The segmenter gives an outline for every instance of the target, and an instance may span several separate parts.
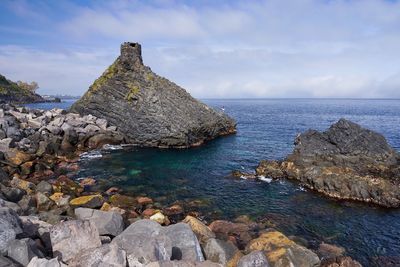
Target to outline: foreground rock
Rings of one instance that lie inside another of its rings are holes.
[[[312,130],[307,131],[296,138],[294,152],[281,162],[273,161],[262,161],[255,172],[260,175],[276,178],[287,178],[297,180],[307,187],[334,198],[356,200],[378,204],[387,207],[400,207],[400,155],[387,142],[383,136],[344,119],[342,119],[322,133]]]
[[[50,235],[53,251],[54,256],[59,256],[65,263],[73,259],[80,253],[85,250],[93,248],[97,248],[101,246],[101,241],[99,236],[99,232],[93,223],[89,221],[72,221],[62,222],[54,226],[51,231]]]
[[[116,236],[120,234],[124,229],[124,224],[122,216],[116,212],[108,212],[97,210],[85,208],[79,208],[75,210],[75,214],[78,219],[83,220],[89,220],[93,222],[98,230],[100,235],[107,235]]]
[[[216,111],[191,97],[184,89],[152,72],[150,68],[143,65],[140,44],[136,43],[124,43],[121,47],[121,56],[96,80],[83,97],[72,106],[71,111],[86,115],[91,114],[106,119],[112,124],[118,127],[122,133],[126,135],[130,142],[145,146],[168,147],[186,147],[199,145],[205,141],[223,135],[236,133],[235,122],[225,114]]]
[[[127,229],[114,239],[111,244],[116,244],[121,249],[126,250],[129,266],[144,266],[152,262],[175,260],[200,261],[204,261],[200,246],[196,237],[187,224],[180,223],[166,227],[162,227],[156,222],[149,220],[140,220],[130,225]]]

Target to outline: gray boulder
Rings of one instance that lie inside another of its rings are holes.
[[[51,195],[53,191],[53,188],[51,184],[45,181],[40,181],[36,186],[36,192],[40,192],[44,194]]]
[[[43,243],[48,251],[51,251],[52,245],[51,247],[50,233],[52,227],[54,227],[50,224],[46,222],[39,220],[39,218],[35,216],[20,216],[21,223],[24,237],[28,237],[34,239],[39,238]]]
[[[21,222],[17,214],[12,209],[3,207],[4,208],[0,208],[0,254],[4,254],[7,252],[9,244],[15,239],[17,235],[22,233]]]
[[[206,243],[204,247],[204,252],[206,259],[215,262],[225,265],[233,258],[238,249],[235,245],[230,242],[225,242],[227,241],[219,240],[214,238],[210,238]]]
[[[149,220],[139,220],[131,225],[111,242],[111,244],[117,244],[121,249],[126,250],[129,266],[144,266],[149,263],[153,262],[175,260],[200,261],[204,260],[198,240],[188,225],[183,223],[180,223],[166,227],[162,227],[156,222]]]
[[[215,263],[208,261],[201,262],[189,261],[161,261],[159,262],[153,262],[146,265],[144,266],[149,267],[223,267],[223,265]]]
[[[109,212],[98,210],[91,209],[87,208],[76,208],[75,213],[77,219],[84,220],[89,220],[94,223],[98,230],[100,235],[109,235],[116,236],[120,234],[124,229],[124,224],[122,216],[119,213],[110,211]]]
[[[22,209],[18,204],[8,201],[1,199],[0,200],[0,207],[10,208],[11,209],[17,213],[18,214],[22,214]]]
[[[121,47],[121,55],[116,60],[93,84],[81,99],[71,107],[71,111],[83,114],[92,114],[101,119],[106,119],[111,125],[116,126],[127,137],[129,142],[145,146],[170,147],[186,147],[199,145],[205,141],[223,135],[235,133],[236,123],[225,114],[217,111],[194,99],[184,89],[152,72],[150,68],[143,65],[140,44],[136,43],[123,43]],[[108,125],[97,122],[98,126],[103,129]]]
[[[0,253],[0,267],[18,267],[22,266],[18,263],[17,263],[11,259],[1,255]]]
[[[71,260],[84,250],[100,247],[101,246],[101,242],[98,231],[94,224],[89,221],[84,221],[77,220],[71,221],[61,222],[53,227],[50,232],[50,236],[53,250],[53,255],[61,258],[65,263]]]
[[[249,254],[242,257],[239,261],[237,267],[270,267],[270,264],[269,264],[264,252],[262,251],[254,251]]]
[[[28,267],[66,267],[66,265],[61,262],[56,258],[51,259],[51,260],[35,257],[31,259],[31,260],[27,266]]]
[[[106,267],[127,267],[126,255],[126,251],[119,249],[117,245],[113,244],[105,244],[98,248],[86,250],[78,255],[71,261],[69,262],[68,266],[73,267],[99,267],[97,266]]]
[[[43,258],[44,257],[43,253],[39,250],[35,241],[29,238],[25,238],[23,239],[17,240],[13,240],[13,241],[9,243],[8,250],[8,257],[12,258],[14,260],[24,266],[27,266],[32,258],[35,257]]]

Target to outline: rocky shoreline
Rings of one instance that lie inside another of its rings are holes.
[[[296,137],[294,152],[281,161],[271,160],[262,160],[253,175],[234,171],[233,175],[251,178],[264,177],[276,179],[284,178],[297,181],[303,186],[333,198],[345,200],[352,200],[376,204],[384,207],[393,208],[400,208],[400,154],[390,146],[382,135],[362,127],[348,120],[341,119],[326,131],[322,133],[314,130],[310,130]]]
[[[362,266],[344,254],[344,250],[335,246],[323,243],[314,251],[290,239],[263,221],[256,222],[243,215],[232,222],[219,220],[207,224],[201,221],[202,216],[197,212],[186,208],[185,203],[175,203],[164,208],[149,197],[124,195],[121,189],[112,187],[104,192],[96,190],[96,180],[88,177],[79,181],[73,180],[68,176],[79,168],[77,162],[81,153],[110,144],[123,144],[125,140],[116,127],[108,125],[107,121],[90,115],[82,116],[57,109],[49,111],[31,110],[4,104],[0,110],[1,159],[0,180],[0,266],[100,266],[148,266],[305,266]]]

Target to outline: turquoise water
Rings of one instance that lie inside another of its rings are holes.
[[[304,190],[298,184],[287,181],[275,181],[271,183],[231,179],[229,173],[234,169],[253,170],[261,159],[280,159],[292,151],[295,135],[310,128],[323,130],[342,117],[349,119],[384,134],[392,146],[400,151],[400,100],[292,100],[279,99],[275,100],[205,100],[206,103],[217,108],[224,107],[226,112],[238,121],[238,134],[218,139],[198,148],[182,150],[165,150],[138,148],[132,148],[126,151],[114,151],[104,154],[103,158],[83,161],[81,165],[82,169],[77,177],[92,176],[100,180],[103,187],[118,186],[128,193],[134,195],[147,195],[158,200],[163,204],[170,204],[177,200],[188,202],[196,199],[203,204],[192,208],[201,212],[208,221],[217,218],[233,219],[242,214],[249,215],[255,219],[269,218],[284,234],[305,237],[309,242],[311,247],[316,247],[321,241],[345,247],[348,254],[369,267],[372,258],[379,256],[400,256],[400,210],[381,208],[364,204],[331,200],[313,192]]]

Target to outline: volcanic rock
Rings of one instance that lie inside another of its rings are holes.
[[[341,119],[326,131],[322,133],[314,130],[310,130],[296,137],[294,151],[283,162],[271,161],[262,161],[256,170],[257,174],[277,178],[283,177],[300,181],[304,186],[335,198],[355,200],[373,203],[388,207],[400,207],[400,154],[390,146],[382,135],[370,130],[363,128],[359,125],[345,119]]]
[[[187,147],[199,145],[205,141],[223,135],[231,134],[236,132],[236,125],[234,121],[222,112],[218,112],[193,98],[182,88],[166,79],[157,75],[148,67],[143,65],[140,43],[128,43],[121,44],[121,54],[116,60],[91,86],[84,96],[71,107],[71,111],[83,114],[91,114],[107,120],[111,125],[116,126],[127,138],[129,142],[144,146],[167,147]]]

